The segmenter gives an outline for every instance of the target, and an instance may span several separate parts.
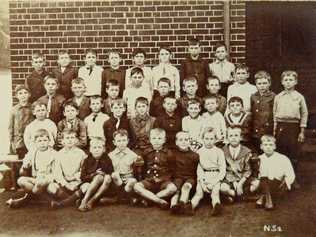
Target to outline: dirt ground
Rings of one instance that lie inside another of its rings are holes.
[[[5,201],[14,194],[7,192],[0,194],[0,236],[13,236],[17,235],[30,236],[112,236],[132,237],[149,236],[153,237],[160,236],[166,236],[170,237],[177,236],[187,237],[212,236],[225,236],[240,237],[253,236],[257,237],[264,236],[316,236],[315,224],[316,220],[316,184],[311,182],[316,179],[316,161],[311,159],[302,162],[302,168],[301,189],[291,192],[282,203],[277,203],[277,209],[272,212],[256,209],[253,202],[238,203],[231,206],[225,206],[221,217],[210,217],[210,208],[207,203],[197,210],[195,216],[191,217],[172,216],[168,211],[163,211],[153,207],[149,208],[138,208],[121,205],[99,207],[89,213],[80,213],[74,208],[68,208],[60,210],[51,210],[44,206],[31,206],[16,210],[8,209],[5,205]]]

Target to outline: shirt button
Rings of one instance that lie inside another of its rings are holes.
[[[257,110],[256,108],[256,112],[259,112],[258,108]]]
[[[257,103],[259,104],[260,102],[258,99]]]
[[[258,129],[255,129],[255,132],[258,132]]]
[[[148,170],[147,173],[148,175],[150,172],[150,170]]]

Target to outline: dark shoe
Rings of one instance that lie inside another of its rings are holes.
[[[130,198],[129,202],[131,206],[137,206],[138,205],[140,200],[138,198],[134,197],[133,197],[131,198]]]
[[[50,208],[55,209],[61,208],[61,204],[58,202],[54,200],[53,199],[50,203]]]
[[[223,202],[223,203],[228,204],[233,204],[235,200],[234,199],[232,196],[224,195],[222,197],[221,195]]]
[[[263,195],[262,194],[256,202],[255,207],[258,208],[264,208],[265,202],[265,196]]]
[[[186,203],[183,208],[183,214],[190,216],[192,216],[196,213],[195,212],[192,206],[191,202],[187,203]]]
[[[220,203],[216,203],[212,210],[211,215],[212,216],[216,216],[220,215],[222,208]]]
[[[171,207],[170,208],[171,213],[176,215],[181,213],[181,205],[178,203],[176,204]]]
[[[149,204],[147,200],[143,199],[142,199],[140,203],[142,207],[146,207],[145,208],[149,207]]]
[[[168,202],[161,202],[160,204],[159,202],[159,207],[163,210],[168,210],[170,207]]]

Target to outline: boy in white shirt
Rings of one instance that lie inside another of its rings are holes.
[[[228,87],[227,94],[227,100],[228,102],[230,98],[234,96],[240,97],[243,101],[244,108],[245,112],[250,112],[251,103],[250,99],[251,95],[257,92],[257,90],[256,86],[251,84],[247,81],[249,77],[249,69],[246,65],[240,64],[241,65],[237,65],[235,75],[235,80],[234,84],[233,84]]]
[[[259,189],[260,187],[261,194],[260,198],[256,202],[257,207],[263,207],[267,210],[273,210],[274,206],[273,199],[278,196],[282,195],[286,190],[291,190],[291,187],[294,182],[295,178],[295,173],[289,158],[275,151],[276,147],[276,140],[273,136],[269,135],[263,135],[261,138],[261,144],[260,148],[265,152],[259,156],[260,160],[259,174],[260,182]]]
[[[88,49],[86,52],[85,59],[85,66],[80,67],[78,71],[78,77],[82,78],[84,80],[86,87],[85,95],[88,96],[97,95],[101,95],[102,74],[103,70],[102,66],[96,65],[97,57],[97,53],[96,51],[92,49]]]

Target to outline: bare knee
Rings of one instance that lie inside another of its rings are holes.
[[[109,185],[110,184],[112,180],[110,175],[105,175],[103,179],[103,184],[105,185]]]
[[[181,190],[187,192],[189,192],[191,190],[192,186],[190,183],[184,183]]]
[[[51,194],[56,194],[58,190],[59,186],[58,185],[54,183],[50,183],[47,187],[47,192]]]
[[[104,177],[101,175],[96,175],[93,179],[93,181],[99,183],[97,184],[102,184],[104,180]]]
[[[168,184],[166,188],[169,192],[174,193],[176,193],[177,189],[176,185],[172,183],[171,183],[169,184]]]

